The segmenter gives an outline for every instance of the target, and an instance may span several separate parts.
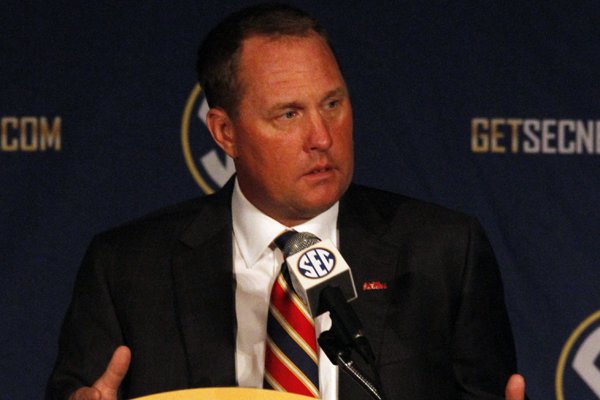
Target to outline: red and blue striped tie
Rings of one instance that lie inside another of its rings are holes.
[[[284,261],[281,271],[272,288],[267,326],[267,341],[266,345],[264,387],[281,391],[295,393],[310,397],[319,398],[318,367],[318,352],[313,320],[307,308],[292,287],[286,263]],[[285,243],[294,232],[285,232],[274,241],[279,248],[283,250]]]

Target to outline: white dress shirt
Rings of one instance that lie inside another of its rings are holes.
[[[291,227],[300,232],[310,232],[322,239],[331,239],[337,247],[338,242],[336,225],[339,207],[338,203],[316,217],[298,226],[286,227],[263,213],[250,203],[243,194],[236,179],[232,200],[233,236],[233,257],[234,275],[236,284],[235,295],[237,326],[235,361],[238,386],[263,388],[266,330],[270,292],[283,260],[283,256],[280,250],[270,245],[278,235]],[[323,351],[319,349],[319,383],[322,400],[337,400],[338,370],[329,360]],[[330,328],[331,322],[328,313],[315,318],[315,327],[317,336],[323,331]]]

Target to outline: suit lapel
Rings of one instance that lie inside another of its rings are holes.
[[[355,187],[351,186],[341,202],[338,223],[340,235],[340,251],[351,268],[358,294],[358,298],[351,303],[363,326],[368,339],[378,360],[382,350],[382,343],[385,318],[391,299],[391,290],[363,290],[363,286],[369,289],[369,284],[378,283],[391,286],[395,275],[398,261],[398,248],[394,245],[386,243],[384,238],[386,233],[389,221],[377,212],[370,201],[361,194],[360,190]],[[362,390],[356,389],[356,385],[346,373],[340,373],[340,398],[361,398]],[[368,370],[357,356],[357,363],[366,371]],[[370,398],[367,394],[363,398]]]
[[[230,205],[231,185],[217,194],[206,199],[205,206],[183,234],[179,244],[174,251],[172,263],[176,303],[184,345],[187,353],[189,372],[189,382],[192,387],[213,386],[236,386],[235,367],[235,309],[232,264],[232,249]]]

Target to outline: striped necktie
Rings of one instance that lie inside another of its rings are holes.
[[[287,265],[284,261],[280,272],[273,286],[271,294],[267,326],[267,338],[265,360],[265,373],[263,387],[283,391],[295,393],[310,397],[319,398],[318,369],[318,352],[313,320],[306,306],[295,292],[292,286]],[[275,244],[282,250],[288,238],[296,232],[289,231],[282,234],[275,239]]]

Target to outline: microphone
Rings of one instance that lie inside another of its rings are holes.
[[[309,232],[300,232],[292,235],[287,242],[283,250],[294,289],[299,296],[308,307],[311,315],[315,317],[329,310],[337,338],[345,348],[353,347],[370,364],[376,359],[363,332],[362,325],[348,301],[358,298],[350,268],[330,239],[322,240]]]
[[[330,240],[322,241],[310,232],[294,233],[287,241],[283,251],[294,290],[308,307],[313,318],[329,310],[332,322],[331,330],[321,333],[318,342],[331,362],[346,372],[375,400],[383,400],[379,375],[375,365],[375,356],[362,330],[362,325],[348,301],[354,300],[357,295],[352,275],[349,267],[337,249]],[[375,378],[375,384],[365,376],[351,358],[352,349],[356,350],[367,363],[371,369]]]
[[[308,307],[314,318],[328,310],[326,304],[321,304],[321,294],[326,287],[338,287],[347,302],[358,298],[350,268],[337,249],[329,239],[323,241],[313,234],[306,232],[300,232],[292,235],[287,241],[283,251],[288,267],[294,289]]]

